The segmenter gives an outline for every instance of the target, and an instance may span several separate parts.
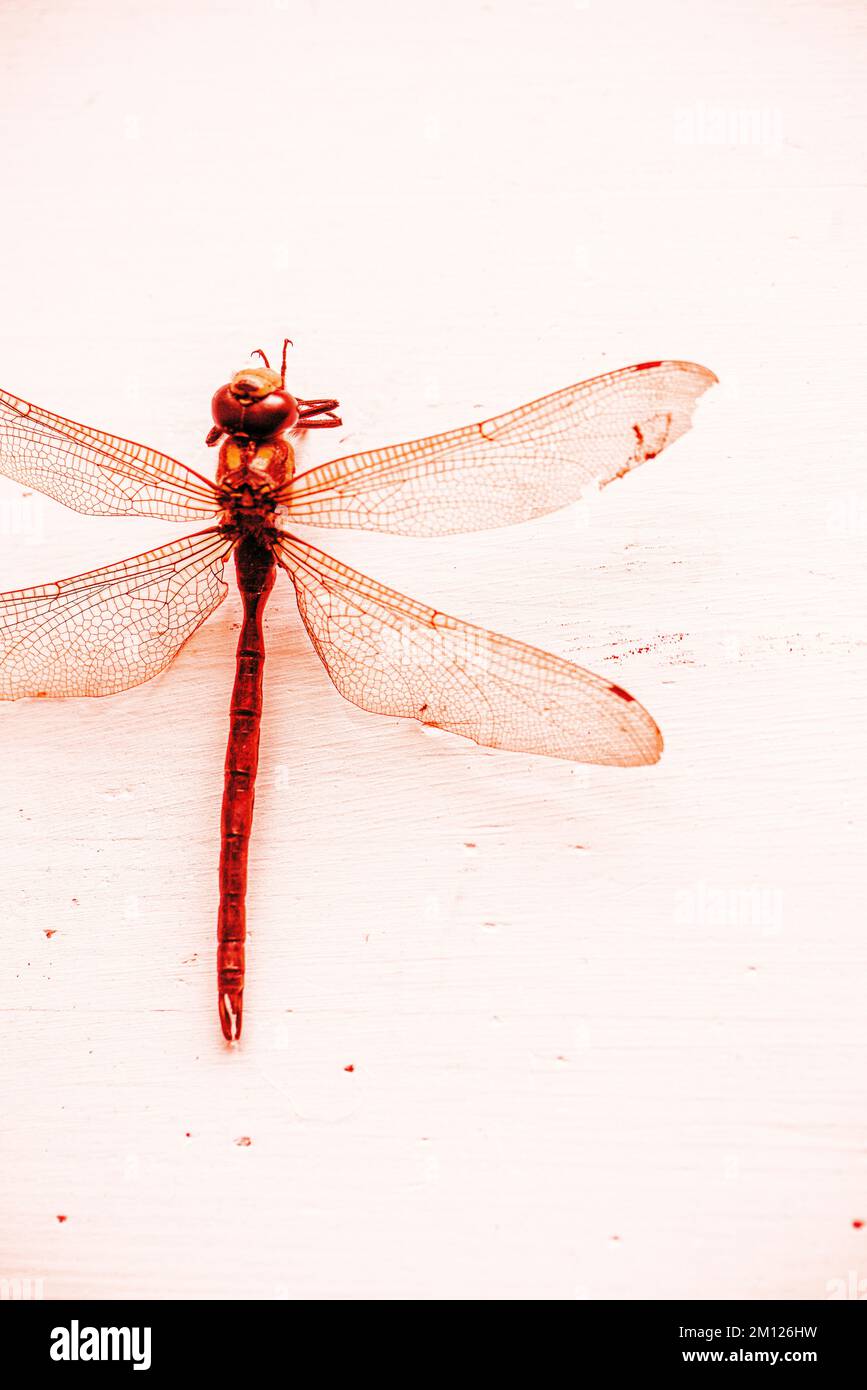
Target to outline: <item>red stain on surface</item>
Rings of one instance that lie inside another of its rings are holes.
[[[64,1223],[68,1220],[67,1215],[63,1214],[59,1214],[55,1217],[60,1224]]]
[[[52,937],[56,934],[56,929],[45,929],[45,933],[46,937],[50,939]]]
[[[247,1147],[252,1146],[252,1139],[248,1136],[242,1136],[234,1141],[236,1146]]]
[[[344,1067],[344,1071],[350,1073],[354,1072],[355,1068],[353,1064],[350,1064]]]
[[[622,651],[609,654],[604,659],[608,661],[619,661],[625,657],[630,657],[645,654],[663,648],[672,646],[677,643],[682,643],[685,639],[685,633],[676,633],[657,636],[653,641],[640,645],[626,648]]]
[[[860,1219],[853,1219],[852,1224],[853,1228],[858,1229],[862,1229],[865,1224],[864,1220]]]
[[[629,655],[643,654],[653,650],[649,644],[632,649],[626,654]],[[618,661],[621,659],[621,655],[615,653],[610,655],[607,659],[614,661]]]

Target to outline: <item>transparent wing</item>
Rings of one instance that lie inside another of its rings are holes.
[[[590,486],[602,487],[670,445],[689,428],[697,399],[718,379],[708,369],[689,362],[668,361],[639,364],[571,386],[492,419],[419,440],[341,458],[297,476],[287,490],[288,520],[293,523],[429,536],[470,531],[512,524],[565,507]]]
[[[646,709],[619,687],[550,653],[454,619],[380,584],[295,537],[286,535],[277,543],[277,556],[293,579],[300,613],[315,648],[339,692],[361,708],[377,713],[416,719],[488,746],[591,763],[625,766],[656,763],[662,750],[661,734]]]
[[[222,576],[225,561],[234,544],[216,530],[209,530],[110,566],[42,586],[0,594],[0,698],[98,696],[112,694],[151,679],[171,662],[185,642],[225,597],[228,588]]]
[[[217,516],[220,509],[214,484],[177,461],[157,451],[110,434],[77,423],[33,405],[5,391],[0,391],[0,473],[50,496],[80,513],[113,515],[138,514],[179,521]]]

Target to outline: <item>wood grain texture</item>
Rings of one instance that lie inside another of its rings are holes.
[[[857,3],[459,4],[167,4],[78,4],[6,5],[0,20],[3,218],[0,383],[33,401],[208,468],[209,396],[253,347],[295,338],[292,383],[301,396],[338,395],[346,428],[307,441],[306,463],[461,424],[618,365],[670,356],[705,362],[721,379],[688,437],[589,504],[511,530],[431,541],[321,532],[310,539],[418,599],[557,652],[623,684],[652,711],[667,739],[657,768],[591,769],[483,749],[354,709],[329,686],[282,581],[266,615],[265,711],[250,867],[248,982],[243,1046],[227,1052],[216,1023],[214,973],[219,806],[240,604],[235,593],[152,683],[109,699],[2,706],[3,979],[0,1278],[43,1278],[46,1297],[439,1298],[827,1297],[852,1269],[867,1278],[864,1102],[864,473],[864,11]],[[181,535],[164,522],[83,518],[8,481],[0,489],[3,589],[59,578]]]

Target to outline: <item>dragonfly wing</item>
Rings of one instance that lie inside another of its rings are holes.
[[[277,545],[278,558],[290,574],[295,587],[300,614],[316,650],[340,694],[362,708],[376,713],[409,718],[453,732],[483,745],[591,763],[625,766],[656,763],[662,750],[661,734],[647,711],[623,689],[559,657],[445,615],[372,580],[294,536],[284,535]]]
[[[338,459],[297,476],[287,490],[288,521],[322,527],[340,527],[429,536],[477,530],[512,524],[559,509],[577,500],[586,488],[603,486],[664,449],[689,429],[697,400],[717,379],[711,371],[690,362],[670,361],[639,364],[571,386],[497,417],[431,437]]]
[[[179,521],[216,516],[220,512],[215,485],[181,463],[153,449],[77,423],[33,405],[5,391],[0,391],[0,472],[18,482],[42,492],[81,513],[111,515],[138,514]]]
[[[149,680],[169,664],[186,641],[225,597],[228,587],[223,578],[224,563],[234,542],[212,529],[106,567],[46,585],[0,594],[0,698],[99,696],[112,694]]]

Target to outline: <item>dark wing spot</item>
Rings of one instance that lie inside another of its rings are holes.
[[[638,364],[636,365],[635,370],[642,371],[656,368],[662,365],[662,361],[651,361]]]
[[[614,683],[609,686],[611,692],[627,702],[635,702],[634,698],[626,691]]]

